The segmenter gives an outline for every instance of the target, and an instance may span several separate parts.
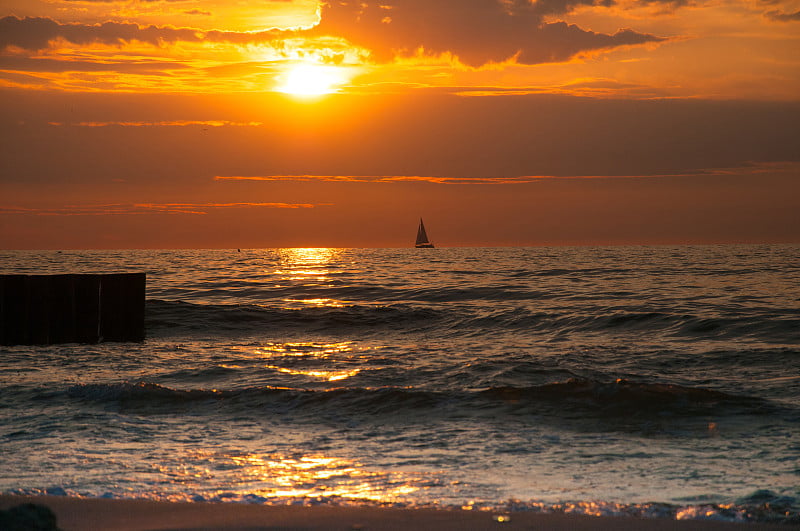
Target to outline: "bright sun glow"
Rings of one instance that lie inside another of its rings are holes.
[[[290,94],[302,96],[311,96],[328,94],[336,92],[339,86],[346,82],[340,68],[315,64],[301,64],[291,68],[285,76],[283,84],[277,88],[278,91]]]

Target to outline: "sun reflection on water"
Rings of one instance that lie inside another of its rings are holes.
[[[345,342],[326,343],[304,342],[268,343],[260,348],[255,349],[253,352],[261,356],[270,358],[275,357],[280,357],[297,356],[325,359],[337,354],[352,353],[355,349],[353,341],[343,341]],[[358,347],[358,350],[370,350],[375,347]]]
[[[299,275],[308,274],[317,274],[324,270],[318,269],[326,266],[339,258],[342,252],[340,249],[326,248],[286,248],[278,250],[279,263],[290,271]]]
[[[319,455],[310,455],[298,457],[291,457],[279,455],[262,456],[252,455],[230,457],[232,461],[241,467],[245,474],[274,483],[275,486],[257,489],[256,494],[267,497],[316,497],[321,496],[380,501],[415,492],[418,488],[403,481],[398,485],[386,485],[388,474],[363,470],[360,464],[350,460]]]
[[[346,305],[347,301],[343,301],[327,298],[312,298],[310,299],[283,299],[284,302],[294,302],[316,307],[329,307],[340,308]]]
[[[313,289],[333,287],[331,275],[332,264],[340,259],[343,250],[328,248],[286,248],[277,251],[278,259],[277,267],[272,273],[276,279],[275,287],[285,287],[285,283],[296,284]],[[349,302],[325,297],[309,297],[307,298],[285,298],[283,302],[296,305],[319,307],[344,307]]]
[[[365,352],[381,348],[377,346],[367,346],[359,345],[351,341],[329,343],[303,342],[268,343],[260,347],[250,350],[250,355],[255,359],[270,360],[270,363],[264,364],[263,367],[280,373],[332,382],[344,380],[355,376],[366,369],[362,366],[353,366],[370,357]]]
[[[197,464],[158,467],[158,471],[168,477],[170,482],[187,486],[194,484],[200,485],[212,477],[227,484],[227,492],[236,492],[243,496],[261,496],[269,503],[288,498],[332,499],[342,499],[383,502],[396,501],[421,489],[416,484],[420,479],[415,474],[408,475],[395,472],[367,471],[357,461],[318,454],[297,455],[244,453],[240,454],[230,454],[197,450],[187,460]]]
[[[326,380],[332,382],[342,380],[357,375],[362,369],[343,370],[337,371],[313,370],[303,370],[286,368],[273,365],[267,365],[264,367],[286,374],[307,376]]]

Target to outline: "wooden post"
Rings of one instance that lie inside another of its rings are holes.
[[[120,274],[13,275],[0,275],[0,345],[70,343],[68,342],[93,343],[101,341],[141,341],[145,338],[144,319],[146,274],[142,273]]]

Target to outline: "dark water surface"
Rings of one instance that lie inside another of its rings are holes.
[[[465,506],[689,518],[800,522],[800,245],[577,248],[313,249],[130,251],[0,251],[0,273],[41,273],[148,271],[145,343],[0,348],[0,492],[256,502]]]

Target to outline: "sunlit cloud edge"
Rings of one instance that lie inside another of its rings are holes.
[[[333,203],[292,203],[270,202],[236,202],[232,203],[146,203],[122,204],[75,205],[53,208],[44,208],[9,206],[0,206],[0,215],[72,216],[136,215],[153,214],[176,214],[207,215],[209,211],[223,209],[262,208],[293,209],[309,209],[324,206],[331,206]]]
[[[549,180],[615,179],[636,179],[671,178],[758,175],[766,173],[781,174],[797,174],[800,170],[800,161],[760,161],[734,167],[693,169],[682,172],[649,174],[613,175],[526,175],[506,177],[462,177],[403,175],[366,176],[344,175],[274,175],[252,176],[214,176],[215,181],[261,181],[274,182],[278,181],[309,182],[372,183],[378,184],[412,182],[417,182],[437,184],[521,184]]]

